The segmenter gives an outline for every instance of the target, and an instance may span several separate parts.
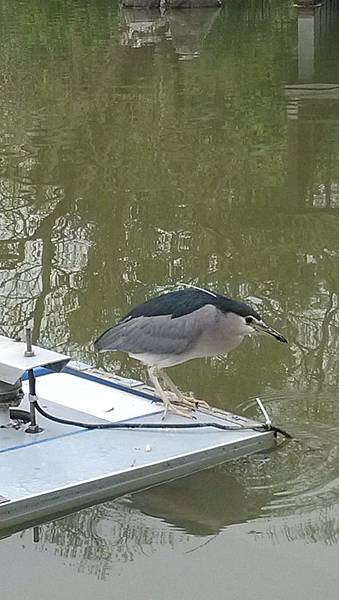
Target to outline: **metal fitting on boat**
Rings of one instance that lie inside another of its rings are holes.
[[[0,426],[6,425],[10,422],[9,409],[10,406],[17,406],[20,404],[23,394],[21,379],[19,379],[16,383],[12,384],[6,383],[0,380]]]

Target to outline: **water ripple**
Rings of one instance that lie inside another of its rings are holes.
[[[262,399],[275,424],[281,425],[293,435],[293,440],[280,446],[264,458],[260,455],[238,462],[230,470],[246,479],[246,487],[249,492],[265,494],[261,508],[261,514],[268,516],[293,514],[330,505],[338,497],[339,479],[339,422],[332,413],[333,403],[327,396],[308,391],[294,393],[289,396],[280,393],[264,395]],[[250,399],[242,404],[241,411],[247,414],[253,411],[256,400]]]

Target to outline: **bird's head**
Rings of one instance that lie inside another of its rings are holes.
[[[288,343],[286,338],[277,331],[270,326],[265,323],[257,313],[253,311],[253,313],[242,317],[245,330],[244,328],[245,335],[254,334],[252,333],[268,334],[274,337],[279,341],[284,343]]]

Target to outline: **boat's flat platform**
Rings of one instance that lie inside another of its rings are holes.
[[[28,434],[25,426],[0,428],[0,530],[23,525],[54,514],[74,510],[191,473],[228,460],[269,448],[274,444],[273,432],[252,430],[254,422],[230,414],[224,418],[196,411],[197,421],[228,423],[232,427],[240,425],[249,429],[219,430],[209,426],[201,429],[181,430],[127,430],[121,429],[91,430],[55,423],[38,415],[38,420],[44,431],[38,434]],[[63,373],[37,373],[37,393],[41,404],[48,412],[58,416],[84,422],[119,422],[132,420],[138,422],[161,422],[162,405],[152,400],[152,391],[136,381],[111,378],[87,368],[77,369],[72,368]],[[176,415],[167,415],[164,423],[182,423],[192,421]],[[27,407],[28,401],[26,396],[22,404]]]

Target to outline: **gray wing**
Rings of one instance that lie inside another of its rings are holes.
[[[200,336],[210,330],[214,329],[217,319],[217,309],[211,305],[206,305],[198,310],[186,315],[172,319],[170,315],[129,318],[106,331],[94,344],[97,351],[112,350],[118,350],[136,354],[142,353],[161,354],[180,354],[188,350],[195,345]]]

